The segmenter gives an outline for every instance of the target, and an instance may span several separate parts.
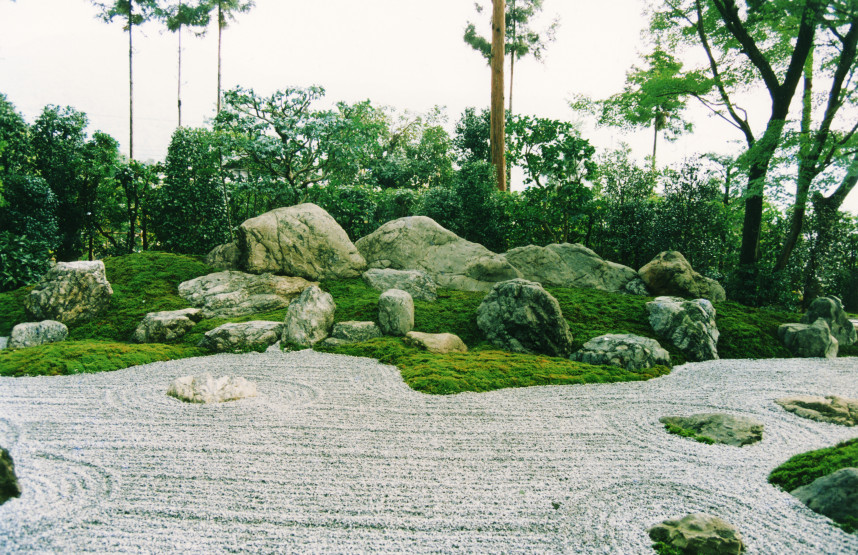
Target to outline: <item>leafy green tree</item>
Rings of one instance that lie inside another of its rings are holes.
[[[4,205],[3,184],[3,174],[13,174],[24,173],[28,171],[30,160],[29,129],[24,119],[4,94],[0,93],[0,206]]]
[[[165,163],[163,184],[153,193],[152,212],[158,216],[151,223],[155,237],[162,247],[170,252],[186,254],[205,254],[214,247],[227,241],[229,237],[228,220],[222,194],[220,171],[220,146],[216,134],[204,129],[178,128],[173,134]]]
[[[205,33],[205,27],[209,24],[211,7],[206,0],[196,0],[196,2],[186,2],[181,0],[174,4],[158,9],[158,15],[163,21],[165,25],[170,32],[176,33],[178,42],[177,66],[178,70],[177,87],[177,103],[178,127],[182,127],[182,97],[181,93],[182,85],[182,32],[185,27],[192,28],[196,27],[201,30],[196,33],[198,37]]]
[[[111,22],[118,18],[124,22],[124,30],[128,32],[129,80],[129,158],[134,159],[133,140],[134,135],[133,128],[134,119],[133,114],[133,28],[156,17],[158,10],[158,0],[115,0],[111,3],[93,2],[100,10],[100,17],[106,22]]]
[[[490,112],[485,109],[478,113],[474,107],[468,107],[463,113],[455,126],[455,134],[452,140],[452,144],[459,163],[461,164],[469,160],[475,160],[491,161],[491,154],[489,142]]]
[[[45,180],[37,176],[18,174],[8,174],[5,179],[5,195],[7,202],[0,210],[0,231],[12,233],[17,236],[26,236],[29,240],[43,244],[46,250],[50,250],[56,247],[58,242],[58,222],[57,217],[58,205],[57,198]]]
[[[218,29],[218,49],[217,53],[218,57],[217,72],[217,114],[221,112],[222,80],[222,42],[223,32],[227,27],[229,22],[235,20],[238,14],[247,13],[255,4],[254,0],[205,0],[208,4],[209,10],[215,10]]]

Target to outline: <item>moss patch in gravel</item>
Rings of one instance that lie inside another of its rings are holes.
[[[689,429],[673,424],[665,423],[664,425],[667,432],[682,437],[690,439],[702,443],[710,445],[716,443],[713,439],[707,436],[696,433],[694,430]]]

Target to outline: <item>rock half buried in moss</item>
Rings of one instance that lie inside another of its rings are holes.
[[[187,402],[200,403],[211,403],[232,401],[257,396],[257,386],[242,377],[236,377],[224,376],[216,379],[210,374],[206,373],[201,375],[180,377],[173,381],[166,394]]]
[[[812,302],[807,311],[802,318],[801,322],[807,324],[811,324],[817,320],[822,319],[827,323],[830,330],[831,335],[835,337],[840,347],[852,345],[858,340],[858,334],[853,323],[849,320],[841,302],[837,297],[819,297]]]
[[[40,322],[30,322],[19,324],[13,327],[8,343],[8,348],[15,349],[41,345],[56,342],[65,341],[68,335],[68,329],[66,325],[60,322],[51,320],[45,320]]]
[[[695,513],[676,520],[666,520],[654,526],[648,530],[650,538],[655,542],[661,542],[683,554],[710,555],[737,555],[743,552],[745,548],[741,537],[737,530],[730,524],[718,517],[702,513]]]
[[[774,401],[786,410],[794,413],[802,417],[817,421],[833,423],[848,426],[858,425],[858,399],[849,399],[833,395],[823,397],[815,396],[792,396],[778,399]]]
[[[594,365],[612,365],[631,371],[639,370],[659,365],[670,366],[670,355],[656,340],[631,334],[606,334],[592,339],[583,345],[582,349],[571,355],[570,359]]]
[[[778,329],[778,336],[785,347],[795,356],[801,358],[836,358],[839,347],[837,339],[831,334],[830,329],[825,320],[820,318],[816,320],[811,324],[791,323],[781,325]]]
[[[0,506],[12,497],[21,497],[21,489],[14,471],[14,466],[10,453],[5,449],[0,447]]]
[[[790,493],[816,512],[827,516],[836,522],[849,525],[850,529],[858,529],[858,468],[847,467],[817,479],[807,485],[797,488]]]
[[[658,419],[661,423],[691,432],[696,435],[711,439],[715,442],[739,447],[761,441],[764,427],[762,423],[752,418],[719,413],[704,413],[685,417],[679,416],[669,416]]]
[[[250,321],[241,323],[228,323],[207,332],[198,344],[199,347],[218,352],[227,352],[257,350],[264,349],[280,340],[284,325],[280,322],[264,321]]]
[[[107,310],[113,290],[106,278],[104,262],[100,261],[77,261],[73,262],[59,262],[46,273],[36,285],[25,300],[26,311],[37,320],[56,320],[68,325],[92,319]]]
[[[467,353],[467,347],[457,335],[449,333],[432,334],[420,332],[412,331],[405,335],[404,341],[409,344],[436,354],[459,353]]]
[[[718,359],[717,342],[720,334],[716,322],[716,312],[712,303],[705,299],[697,299],[688,301],[678,297],[661,296],[646,304],[650,324],[657,335],[674,344],[690,361],[701,361]]]

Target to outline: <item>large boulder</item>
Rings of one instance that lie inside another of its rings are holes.
[[[740,555],[745,549],[741,536],[733,526],[720,518],[707,514],[697,513],[678,519],[670,519],[656,525],[648,530],[650,538],[655,542],[661,542],[673,548],[679,553],[690,555]]]
[[[574,353],[570,358],[582,362],[595,365],[612,365],[631,371],[635,371],[659,365],[670,366],[670,355],[656,340],[631,334],[609,334],[594,338],[583,345],[582,349]]]
[[[716,323],[716,313],[712,303],[704,299],[698,299],[689,301],[675,297],[658,297],[645,305],[648,311],[650,324],[657,335],[671,342],[691,361],[701,361],[718,359],[717,344],[719,333]]]
[[[762,422],[749,417],[718,413],[703,413],[685,417],[681,416],[668,416],[658,419],[661,423],[692,432],[697,435],[706,437],[718,443],[739,447],[757,442],[762,439],[764,426]]]
[[[778,335],[783,344],[795,357],[804,358],[836,358],[839,347],[838,341],[831,333],[827,323],[824,319],[818,319],[811,324],[790,323],[779,326]]]
[[[537,283],[521,279],[515,279],[496,284],[482,302],[477,310],[477,324],[491,342],[500,347],[514,352],[527,353],[538,353],[560,357],[568,357],[571,353],[572,336],[567,323],[562,314],[558,301]]]
[[[797,488],[790,493],[816,512],[824,515],[839,523],[858,523],[858,468],[847,467],[816,479],[810,484]]]
[[[363,280],[368,286],[379,291],[385,291],[391,289],[399,289],[407,292],[415,299],[433,302],[437,299],[437,284],[425,271],[417,270],[401,270],[372,268],[363,273]]]
[[[234,271],[222,271],[193,279],[182,283],[178,287],[178,294],[195,307],[201,308],[204,318],[229,318],[280,309],[288,306],[290,302],[308,287],[315,284],[299,277],[286,277],[269,274],[257,275]]]
[[[283,324],[279,322],[265,321],[252,321],[240,323],[228,323],[207,332],[197,346],[217,352],[234,352],[239,351],[262,350],[277,342],[282,334]]]
[[[848,346],[854,344],[858,338],[854,324],[849,319],[839,298],[834,297],[819,297],[814,300],[800,321],[806,324],[811,324],[817,320],[822,319],[828,324],[831,334],[837,339],[839,346]]]
[[[310,280],[335,279],[358,277],[366,268],[366,262],[343,229],[326,211],[314,204],[307,203],[274,210],[243,222],[239,228],[237,239],[241,267],[251,273],[271,272],[286,275],[303,277]]]
[[[307,288],[295,299],[288,306],[285,318],[281,339],[283,343],[296,345],[300,347],[310,347],[327,338],[333,326],[336,307],[333,297],[315,285]]]
[[[395,289],[391,289],[381,294],[379,300],[378,307],[379,317],[379,326],[383,334],[393,336],[404,336],[414,328],[414,304],[411,295],[405,291]]]
[[[13,461],[8,451],[4,448],[0,448],[0,506],[12,497],[21,497],[21,489],[16,474],[15,474]]]
[[[507,261],[520,271],[524,279],[540,283],[546,287],[567,287],[588,288],[614,292],[622,291],[629,282],[637,277],[637,272],[631,268],[612,262],[605,261],[590,249],[578,244],[550,244],[544,247],[532,245],[512,249],[504,255]]]
[[[209,252],[206,258],[206,263],[209,267],[220,270],[238,270],[240,262],[240,251],[235,241],[217,246]]]
[[[183,401],[197,403],[214,403],[232,401],[257,396],[257,388],[255,384],[241,377],[224,376],[216,379],[210,374],[206,373],[201,375],[180,377],[173,381],[167,390],[167,394]]]
[[[821,422],[826,422],[848,426],[858,426],[858,399],[850,399],[832,395],[823,397],[815,396],[793,396],[776,399],[775,402],[786,410],[802,417]]]
[[[56,320],[68,325],[93,319],[104,312],[108,307],[113,291],[106,278],[104,262],[100,261],[79,261],[75,262],[59,262],[44,275],[25,300],[25,309],[35,320]]]
[[[724,289],[717,281],[703,276],[694,270],[682,254],[676,251],[663,251],[637,272],[653,296],[678,296],[688,298],[703,298],[713,302],[720,302],[726,300],[726,294]]]
[[[370,268],[389,268],[401,270],[423,270],[441,287],[469,291],[488,291],[497,282],[521,277],[520,272],[501,255],[495,254],[481,245],[464,240],[426,216],[411,216],[387,222],[371,234],[357,241],[356,245]]]
[[[179,310],[148,313],[137,327],[132,337],[133,341],[139,343],[163,343],[173,341],[182,337],[203,318],[202,311],[196,307]]]
[[[46,320],[39,322],[31,322],[19,324],[13,327],[8,344],[8,349],[15,349],[36,346],[66,340],[68,333],[68,329],[66,325],[60,322],[51,320]]]
[[[459,353],[467,353],[467,347],[461,339],[456,334],[446,333],[434,334],[412,331],[405,335],[404,341],[406,344],[438,354]]]

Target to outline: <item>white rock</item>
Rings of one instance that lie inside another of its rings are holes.
[[[257,396],[257,388],[255,384],[242,377],[223,376],[215,380],[211,374],[206,373],[201,375],[180,377],[175,380],[167,390],[167,394],[184,401],[198,403],[211,403],[231,401]]]

